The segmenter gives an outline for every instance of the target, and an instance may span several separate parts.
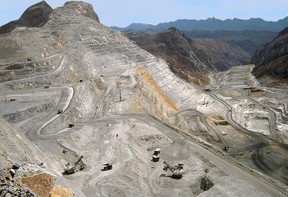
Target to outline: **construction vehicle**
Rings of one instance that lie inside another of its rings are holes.
[[[112,164],[106,163],[107,164],[103,164],[103,166],[101,170],[101,171],[105,171],[113,169],[112,168]]]
[[[73,164],[75,165],[69,164],[71,163],[67,163],[64,167],[64,174],[72,174],[80,170],[83,170],[84,168],[84,164],[80,164],[80,163],[84,156],[82,154],[79,159]]]
[[[152,157],[152,161],[154,162],[158,162],[160,158],[160,149],[158,148],[156,149],[155,149],[153,154]]]
[[[167,171],[169,169],[172,173],[172,178],[178,179],[182,178],[183,172],[183,164],[178,164],[178,166],[173,167],[168,164],[169,163],[165,161],[163,163],[166,165],[163,168],[164,171]]]
[[[229,146],[224,146],[223,149],[224,151],[228,151],[229,150]]]

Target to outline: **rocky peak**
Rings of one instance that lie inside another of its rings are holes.
[[[98,17],[94,10],[92,5],[91,4],[80,1],[69,1],[67,2],[66,2],[64,6],[71,8],[72,8],[78,11],[78,13],[90,18],[91,18],[97,21],[98,22],[100,22]]]
[[[49,17],[49,16],[53,11],[52,7],[44,1],[42,1],[38,3],[33,5],[26,10],[21,16],[19,20],[20,20],[21,24],[25,25],[28,27],[36,27],[43,26],[47,21]]]
[[[26,10],[24,12],[18,20],[12,21],[0,27],[0,34],[6,33],[10,32],[17,27],[24,27],[22,26],[31,27],[41,27],[48,21],[49,17],[49,16],[53,11],[52,7],[45,2],[46,1],[42,1],[38,3],[31,6]]]
[[[81,1],[69,1],[65,3],[64,6],[56,9],[54,11],[51,15],[51,17],[56,17],[56,18],[60,16],[61,17],[70,18],[74,16],[84,16],[92,19],[98,22],[100,22],[98,17],[94,10],[93,11],[93,7],[91,4]]]
[[[193,41],[190,36],[188,36],[175,27],[169,27],[168,30],[169,35],[170,33],[170,37],[174,37],[183,41],[182,39],[184,38],[186,42],[188,41],[189,43],[193,43]]]
[[[159,33],[157,37],[158,43],[163,43],[170,49],[168,50],[172,49],[176,51],[182,56],[191,60],[190,65],[192,67],[196,66],[196,67],[192,69],[195,70],[203,74],[205,74],[212,70],[214,71],[214,69],[209,66],[207,67],[205,66],[210,65],[210,61],[208,56],[202,51],[197,48],[192,38],[183,33],[178,29],[174,27],[170,27],[167,32]]]

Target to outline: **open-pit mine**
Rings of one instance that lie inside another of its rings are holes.
[[[166,62],[141,49],[120,33],[102,25],[90,5],[83,2],[69,2],[51,13],[47,22],[41,27],[17,27],[11,32],[0,35],[0,161],[0,196],[66,196],[182,196],[288,196],[288,90],[262,87],[251,73],[253,65],[236,66],[226,71],[209,75],[209,84],[204,87],[190,83],[176,76],[169,68]]]

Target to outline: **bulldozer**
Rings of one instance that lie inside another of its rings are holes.
[[[72,174],[80,170],[83,170],[84,168],[84,164],[82,163],[81,165],[80,163],[84,156],[82,154],[79,159],[73,164],[75,165],[73,165],[69,163],[67,163],[64,167],[64,174]]]
[[[173,167],[169,165],[167,161],[162,162],[166,165],[163,168],[164,171],[168,171],[168,168],[172,173],[172,178],[177,179],[178,179],[182,178],[183,172],[183,166],[185,165],[181,164],[176,165],[178,166]]]

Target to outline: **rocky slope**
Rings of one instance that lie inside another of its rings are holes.
[[[18,20],[12,21],[0,27],[0,34],[6,33],[10,32],[17,27],[24,27],[22,26],[29,27],[42,27],[48,20],[49,16],[52,12],[53,10],[50,5],[49,5],[44,1],[42,1],[38,3],[34,5],[33,5],[26,10],[21,16]]]
[[[274,39],[277,35],[277,33],[269,31],[254,31],[250,30],[242,31],[214,30],[216,31],[193,30],[195,31],[185,31],[185,35],[186,34],[192,37],[197,44],[197,46],[206,52],[211,58],[211,62],[219,69],[223,68],[222,70],[228,69],[232,66],[248,64],[250,61],[252,56],[256,50],[256,49],[270,41]]]
[[[248,64],[254,51],[259,44],[252,42],[254,41],[246,40],[238,40],[240,41],[232,40],[217,39],[205,38],[197,38],[192,40],[196,43],[196,47],[206,52],[206,54],[210,57],[211,61],[211,64],[219,71],[223,71],[228,69],[234,66],[236,66]]]
[[[156,56],[167,60],[172,70],[180,76],[184,77],[185,79],[189,78],[182,73],[189,73],[188,75],[195,78],[196,77],[205,79],[205,75],[210,72],[227,70],[233,66],[248,64],[254,51],[263,43],[259,42],[255,42],[251,40],[247,40],[247,35],[243,37],[233,31],[230,35],[227,31],[227,36],[217,37],[217,32],[208,35],[206,34],[196,35],[192,32],[188,32],[182,33],[179,29],[171,28],[167,31],[156,33],[151,33],[140,31],[128,31],[124,33],[128,38],[134,41],[142,48]],[[195,83],[198,83],[197,80],[191,80]]]
[[[254,70],[253,73],[254,73],[256,77],[260,77],[269,76],[280,78],[287,80],[288,78],[288,28],[282,30],[276,38],[262,47],[261,47],[256,51],[251,60],[251,63],[253,63],[256,65]]]
[[[130,39],[134,41],[142,48],[146,50],[151,53],[157,57],[161,58],[168,62],[171,69],[175,73],[188,81],[193,82],[197,84],[202,83],[207,83],[206,75],[210,72],[215,72],[216,69],[211,62],[210,58],[204,51],[197,48],[195,42],[191,38],[175,28],[171,27],[165,32],[158,33],[153,35],[134,31],[126,32],[125,35]]]

